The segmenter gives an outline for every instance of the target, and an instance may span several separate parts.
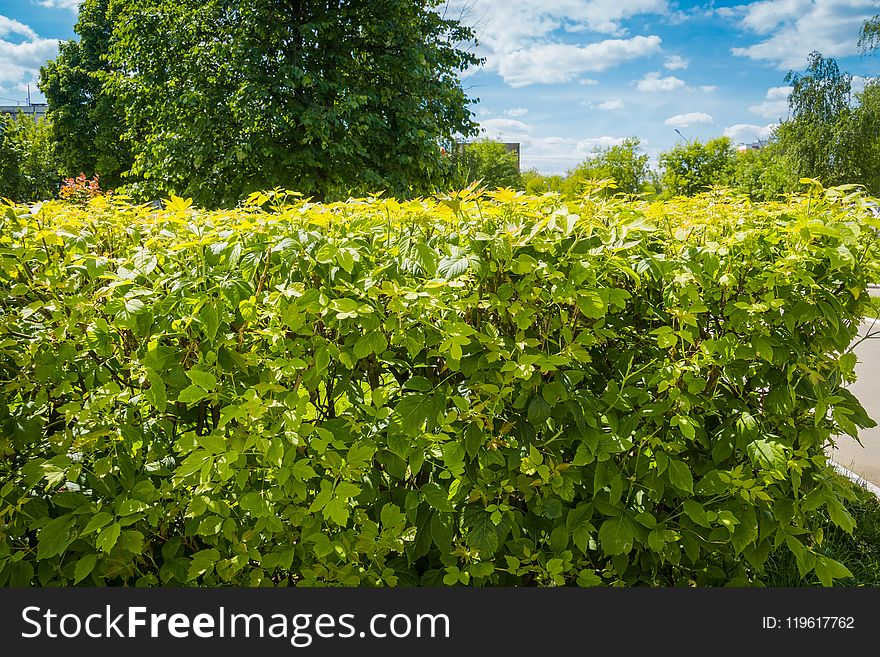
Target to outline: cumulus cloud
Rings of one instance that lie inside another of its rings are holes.
[[[710,124],[714,122],[713,116],[700,112],[692,112],[690,113],[680,114],[669,117],[664,122],[665,125],[678,128],[688,127],[695,124]]]
[[[511,108],[504,112],[507,116],[516,117],[524,116],[528,113],[528,109],[524,108]]]
[[[584,139],[577,142],[576,148],[579,153],[586,154],[596,148],[603,148],[620,145],[625,141],[625,137],[618,137],[602,136],[600,137]]]
[[[556,43],[543,44],[517,50],[508,54],[497,63],[497,71],[511,87],[520,87],[536,83],[566,83],[586,72],[601,72],[627,61],[659,52],[661,40],[656,36],[637,36],[630,39],[610,39],[584,46]]]
[[[34,85],[40,67],[48,60],[56,56],[58,51],[58,41],[53,39],[42,39],[28,26],[16,20],[0,15],[0,89],[6,93],[13,91],[24,91],[27,84]]]
[[[67,9],[74,11],[78,11],[80,3],[84,0],[37,0],[37,4],[45,7]]]
[[[742,29],[764,38],[751,46],[733,48],[731,52],[735,55],[772,63],[780,69],[796,69],[805,66],[808,54],[817,50],[827,57],[841,57],[856,54],[859,31],[864,21],[878,12],[875,0],[766,0],[734,8],[726,14],[738,18]]]
[[[715,85],[703,85],[697,88],[701,91],[705,93],[710,93],[715,91],[719,88]]]
[[[637,82],[637,90],[644,92],[658,92],[672,91],[683,88],[686,84],[681,79],[671,76],[661,78],[659,72],[652,72],[645,75],[645,77]]]
[[[778,124],[772,123],[767,125],[762,126],[750,124],[736,124],[726,127],[723,134],[730,138],[731,142],[735,144],[742,143],[751,143],[757,141],[763,141],[768,139]]]
[[[749,107],[749,111],[755,114],[768,118],[778,119],[788,114],[788,98],[792,88],[788,86],[782,86],[780,87],[772,87],[767,90],[764,101],[759,104],[753,105]]]
[[[684,58],[679,55],[672,55],[665,58],[664,63],[664,67],[669,70],[682,70],[687,69],[690,63],[690,60]]]
[[[625,38],[627,31],[622,25],[622,21],[641,14],[660,14],[668,9],[667,0],[560,0],[550,3],[540,0],[450,0],[437,10],[449,17],[460,19],[475,30],[480,44],[476,54],[485,58],[484,70],[499,73],[510,86],[521,86],[541,82],[569,82],[585,71],[601,71],[637,57],[653,54],[659,50],[660,39],[656,36],[636,36]],[[575,42],[559,43],[557,30],[579,35]],[[591,33],[597,33],[620,38],[600,41],[579,37]],[[594,66],[589,63],[594,57],[598,63]]]
[[[481,130],[488,136],[494,138],[500,138],[504,135],[517,134],[526,134],[532,131],[531,126],[523,122],[513,119],[505,118],[492,118],[480,122]]]
[[[624,104],[620,97],[600,103],[597,107],[598,109],[608,111],[620,110],[624,108]]]

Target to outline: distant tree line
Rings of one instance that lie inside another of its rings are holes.
[[[61,44],[58,57],[41,69],[40,86],[49,103],[48,122],[4,118],[0,124],[0,198],[35,200],[55,196],[62,178],[99,175],[102,188],[121,188],[139,200],[178,194],[207,207],[232,206],[253,191],[282,187],[322,200],[379,192],[407,198],[481,182],[486,187],[510,187],[534,193],[559,192],[573,197],[599,185],[602,193],[661,198],[696,194],[720,185],[760,201],[800,189],[801,178],[815,178],[827,185],[858,183],[880,196],[880,85],[873,81],[854,94],[851,75],[840,71],[834,60],[812,52],[803,73],[789,72],[789,115],[758,150],[736,151],[728,138],[684,142],[661,154],[652,168],[637,136],[595,150],[563,176],[519,170],[516,158],[497,142],[482,138],[459,150],[455,141],[478,134],[458,73],[482,62],[472,53],[476,38],[470,29],[434,10],[442,0],[299,0],[295,3],[270,0],[84,0],[75,29],[79,39]],[[865,22],[860,41],[862,52],[872,55],[880,45],[880,16]]]
[[[468,147],[468,180],[480,179],[487,187],[510,186],[532,193],[556,192],[576,196],[604,181],[613,181],[613,185],[603,185],[602,193],[665,198],[696,195],[717,186],[726,187],[756,200],[771,200],[802,188],[801,178],[817,179],[825,185],[852,183],[864,185],[871,194],[880,196],[880,82],[869,81],[862,92],[852,93],[852,76],[840,71],[835,61],[814,51],[809,57],[805,73],[790,72],[784,80],[791,86],[788,118],[780,123],[759,148],[738,152],[727,137],[681,143],[659,155],[656,169],[652,169],[637,137],[626,138],[618,145],[596,147],[583,161],[563,175],[545,175],[533,170],[522,172],[516,181],[506,172],[502,178],[497,176],[498,167],[489,156],[502,145],[486,141],[476,142]]]

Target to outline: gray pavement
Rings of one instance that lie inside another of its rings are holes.
[[[858,361],[856,368],[857,380],[848,388],[860,401],[870,417],[880,424],[880,319],[869,318],[861,325],[860,336],[875,335],[859,343],[855,348]],[[833,460],[856,475],[876,485],[880,485],[880,426],[859,431],[860,444],[848,436],[842,436],[837,439],[837,444],[830,454]],[[871,290],[874,296],[880,295],[880,290]]]

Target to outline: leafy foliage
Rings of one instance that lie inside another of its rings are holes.
[[[480,61],[467,50],[473,39],[472,31],[434,10],[439,0],[358,0],[344,3],[309,0],[291,4],[274,0],[135,0],[111,5],[118,12],[113,22],[108,59],[111,75],[108,92],[124,106],[125,135],[133,148],[132,191],[147,199],[173,193],[189,195],[205,206],[233,206],[254,190],[283,186],[320,199],[346,198],[350,194],[384,190],[399,196],[430,192],[449,183],[454,172],[439,146],[476,131],[458,75],[461,70]]]
[[[582,197],[578,203],[502,190],[481,196],[471,189],[439,199],[402,202],[372,198],[325,205],[302,201],[282,191],[255,195],[240,211],[206,212],[175,196],[160,210],[99,196],[84,207],[58,203],[4,208],[0,227],[0,585],[483,585],[710,584],[755,582],[773,548],[789,549],[803,573],[815,572],[823,582],[848,571],[817,551],[826,517],[849,532],[854,522],[843,503],[851,490],[826,468],[825,445],[873,423],[847,388],[856,358],[848,349],[868,302],[865,285],[878,279],[876,220],[859,193],[813,186],[809,196],[759,206],[715,195],[657,205]]]
[[[678,144],[672,149],[661,154],[659,160],[661,172],[660,183],[664,198],[672,198],[678,196],[692,196],[709,190],[712,186],[729,184],[734,168],[734,152],[728,137],[721,137],[702,143],[696,140],[683,144]]]
[[[646,186],[649,176],[648,156],[640,151],[640,140],[636,137],[631,137],[624,140],[621,144],[603,147],[597,146],[586,160],[569,172],[566,182],[567,191],[574,196],[583,191],[584,183],[611,180],[615,185],[604,188],[607,194],[616,192],[632,195],[640,194]]]
[[[508,152],[503,142],[484,138],[460,146],[458,151],[454,155],[459,170],[460,182],[463,187],[479,181],[481,185],[491,190],[502,187],[509,187],[515,189],[523,189],[523,179],[519,170],[519,163],[516,153]]]
[[[19,202],[40,200],[54,196],[60,183],[55,146],[51,136],[51,124],[43,120],[35,121],[32,117],[22,113],[15,117],[7,116],[0,116],[0,198],[5,197]]]
[[[40,89],[46,95],[53,134],[62,173],[67,176],[75,176],[82,172],[91,177],[97,173],[110,187],[118,187],[122,181],[122,176],[131,166],[131,153],[122,139],[124,129],[122,112],[115,97],[106,83],[112,68],[107,60],[112,32],[117,13],[112,6],[111,0],[85,0],[79,7],[78,20],[74,28],[79,39],[60,43],[58,57],[44,65],[40,72]]]

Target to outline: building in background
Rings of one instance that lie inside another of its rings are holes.
[[[736,151],[739,152],[756,151],[761,149],[764,145],[759,141],[746,144],[747,143],[741,143],[736,146]]]
[[[48,104],[42,103],[30,103],[19,105],[0,105],[0,116],[7,115],[15,117],[22,114],[32,117],[34,121],[45,119],[48,111]]]

